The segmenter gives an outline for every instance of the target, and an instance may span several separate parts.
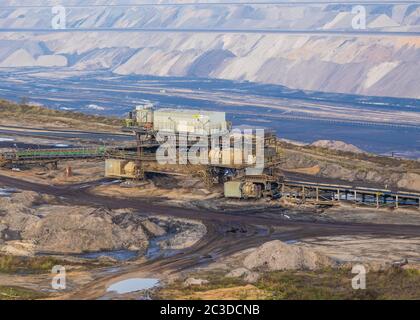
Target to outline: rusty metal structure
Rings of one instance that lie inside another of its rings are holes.
[[[277,177],[266,175],[255,175],[251,176],[245,176],[240,179],[236,180],[229,181],[224,183],[224,194],[226,198],[246,199],[275,198],[280,198],[279,187],[283,180],[282,177]]]
[[[51,164],[55,167],[57,166],[57,162],[61,160],[90,159],[104,158],[107,151],[106,147],[99,147],[72,148],[56,149],[19,149],[7,152],[0,153],[0,166],[15,165],[32,165],[30,164],[44,165]]]
[[[126,121],[126,125],[121,131],[132,133],[135,137],[136,143],[136,150],[113,151],[108,153],[106,157],[109,162],[115,159],[128,160],[135,163],[136,179],[142,179],[148,170],[146,163],[158,163],[157,150],[164,142],[161,138],[170,135],[175,141],[176,148],[174,158],[174,163],[182,163],[186,165],[186,170],[193,175],[200,176],[208,187],[216,183],[222,183],[233,178],[244,176],[247,168],[252,167],[255,156],[248,155],[248,159],[235,148],[235,139],[246,139],[242,136],[237,137],[238,133],[232,133],[232,126],[225,118],[225,112],[211,112],[181,109],[163,109],[155,111],[152,105],[138,106],[134,111],[130,112]],[[278,164],[277,154],[275,145],[276,141],[275,133],[271,130],[265,130],[263,139],[264,151],[264,173],[269,174],[274,166]],[[208,165],[194,164],[184,157],[193,149],[202,146],[210,147],[205,157],[209,159]],[[255,135],[247,138],[250,143],[250,150],[255,150],[257,139]],[[238,157],[242,161],[235,161]],[[173,174],[169,170],[166,174]],[[226,158],[230,159],[224,162]],[[226,149],[226,141],[228,146]]]
[[[345,203],[368,206],[378,208],[415,208],[420,210],[420,193],[399,191],[375,188],[369,188],[357,186],[334,184],[326,184],[302,181],[288,180],[284,180],[281,184],[281,191],[282,197],[292,202],[300,204],[331,205],[335,205],[341,203]]]
[[[197,176],[209,187],[218,184],[224,184],[224,197],[239,199],[282,198],[298,204],[334,205],[342,202],[379,208],[420,208],[420,193],[360,187],[348,185],[330,184],[285,179],[279,168],[280,161],[279,156],[280,152],[275,133],[271,130],[265,130],[262,139],[264,158],[263,171],[251,174],[248,170],[255,165],[257,138],[253,133],[243,133],[233,130],[231,125],[225,118],[225,113],[178,109],[163,109],[155,111],[153,105],[138,106],[129,114],[121,131],[132,133],[135,140],[135,146],[130,148],[86,147],[82,148],[16,150],[0,154],[0,166],[10,166],[32,164],[51,165],[56,169],[58,161],[81,159],[105,159],[105,177],[135,180],[143,180],[146,173],[157,173],[169,175]],[[172,165],[162,165],[159,160],[158,150],[170,135],[175,142],[175,146]],[[192,149],[208,146],[204,155],[209,161],[205,164],[193,163],[188,155]],[[236,149],[238,139],[247,142],[250,150],[255,151],[247,154],[241,149]],[[67,168],[67,175],[71,176],[71,169]],[[235,161],[238,157],[242,161]]]

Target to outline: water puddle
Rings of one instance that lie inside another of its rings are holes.
[[[68,148],[71,146],[67,144],[63,144],[59,143],[57,144],[55,144],[54,147],[59,148]]]
[[[0,197],[9,197],[13,194],[19,192],[15,189],[9,188],[1,188],[0,186]]]
[[[118,294],[125,294],[139,291],[151,289],[155,287],[159,284],[159,279],[137,278],[131,278],[133,279],[129,279],[114,283],[107,288],[107,292],[115,292]]]
[[[283,243],[285,243],[291,245],[298,243],[300,242],[297,240],[288,240]]]
[[[0,142],[12,142],[16,140],[12,138],[4,138],[0,137]]]
[[[120,261],[127,261],[138,257],[138,252],[136,251],[124,250],[117,250],[113,251],[107,251],[95,252],[85,253],[77,255],[77,257],[87,259],[97,259],[101,257],[107,257]]]
[[[107,181],[101,182],[101,185],[104,186],[115,184],[121,183],[123,181],[121,180],[113,180],[111,181]]]
[[[167,248],[162,248],[160,243],[163,241],[167,240],[174,236],[174,234],[168,234],[163,236],[154,238],[150,240],[149,241],[149,246],[145,255],[147,259],[155,259],[159,257],[162,258],[168,258],[180,252],[180,250]]]

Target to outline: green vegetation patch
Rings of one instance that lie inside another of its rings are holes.
[[[61,265],[66,263],[64,262],[52,257],[20,257],[8,255],[0,255],[0,273],[14,274],[17,273],[50,273],[54,265]]]
[[[366,279],[366,290],[354,290],[350,282],[354,276],[349,269],[326,269],[318,271],[283,271],[269,272],[262,274],[260,279],[253,285],[264,294],[260,295],[265,299],[282,300],[359,300],[420,299],[420,270],[391,268],[385,271],[368,272]],[[237,288],[242,291],[246,284],[243,280],[236,278],[226,278],[222,272],[217,273],[203,273],[191,275],[192,277],[210,280],[206,285],[185,287],[182,281],[177,281],[170,285],[161,289],[157,293],[157,298],[172,299],[182,299],[186,297],[200,297],[200,294],[214,290],[226,288]],[[236,296],[242,299],[239,291]],[[217,295],[213,298],[224,298]]]
[[[47,295],[46,294],[35,291],[29,289],[17,287],[0,286],[0,300],[28,300],[41,299],[47,297]]]
[[[59,121],[65,122],[65,119],[81,121],[94,124],[94,123],[98,123],[113,126],[119,126],[123,125],[123,121],[117,118],[94,115],[90,115],[79,112],[68,111],[49,109],[45,107],[28,105],[25,103],[18,104],[0,99],[0,115],[4,118],[12,118],[16,119],[20,118],[32,120],[42,120],[51,121],[55,118]]]
[[[115,263],[111,261],[88,260],[74,261],[69,261],[63,258],[48,256],[26,257],[22,257],[10,255],[4,255],[0,254],[0,273],[11,274],[41,274],[50,273],[53,267],[57,265],[65,266],[67,268],[76,268],[79,270],[92,270],[92,269],[114,265]]]

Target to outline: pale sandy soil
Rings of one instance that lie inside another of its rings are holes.
[[[214,198],[214,194],[204,189],[194,191],[193,193],[191,189],[184,188],[166,189],[159,188],[153,185],[153,183],[149,183],[141,187],[125,188],[118,185],[104,185],[96,187],[92,189],[93,193],[100,195],[103,195],[121,198],[136,198],[140,197],[147,198],[155,198],[159,197],[170,200],[173,200],[177,202],[181,201],[202,200]]]
[[[242,211],[262,210],[270,208],[279,208],[281,204],[279,200],[270,201],[263,199],[249,201],[245,201],[234,199],[228,199],[223,197],[223,189],[217,187],[210,190],[206,188],[196,179],[191,178],[184,181],[191,182],[190,186],[175,185],[171,187],[169,182],[164,188],[160,182],[157,186],[152,179],[135,187],[121,187],[120,183],[99,185],[91,188],[89,192],[100,195],[118,198],[134,199],[138,198],[149,199],[156,199],[170,206],[201,210],[202,209],[230,211],[235,211],[244,210]]]
[[[397,209],[391,208],[384,208],[378,209],[366,207],[359,207],[342,204],[342,205],[325,210],[324,215],[335,221],[341,221],[359,223],[395,224],[401,224],[420,225],[420,209],[412,208],[401,208]]]
[[[377,238],[361,236],[337,236],[335,237],[321,237],[304,239],[297,242],[293,242],[293,246],[310,249],[312,251],[331,258],[339,263],[337,267],[350,267],[358,264],[362,264],[369,270],[383,270],[390,267],[393,263],[403,261],[407,259],[408,263],[407,267],[415,269],[420,268],[420,238],[413,238],[395,237],[391,238],[381,237]],[[235,253],[231,256],[210,264],[199,269],[199,271],[205,272],[214,271],[229,272],[238,268],[243,268],[245,258],[253,252],[256,248],[252,248]]]
[[[111,133],[121,133],[120,127],[106,124],[96,123],[89,122],[77,120],[75,119],[55,117],[48,119],[44,116],[37,119],[32,120],[25,118],[26,119],[20,118],[19,120],[9,117],[4,118],[0,119],[0,126],[11,126],[31,128],[38,129],[42,129],[49,130],[47,129],[61,130],[59,129],[76,130],[97,131]]]
[[[282,212],[283,218],[299,221],[312,221],[335,222],[363,223],[382,224],[389,224],[402,225],[400,224],[420,225],[420,210],[414,207],[397,209],[384,207],[377,209],[373,207],[363,206],[358,206],[348,203],[342,202],[331,207],[322,208],[307,204],[300,205],[284,200],[280,200],[281,205],[286,211]],[[260,214],[266,217],[278,218],[279,213],[269,209],[268,211]]]
[[[12,143],[16,143],[19,147],[19,144],[28,144],[39,145],[40,148],[45,148],[45,146],[59,144],[66,144],[62,139],[42,138],[31,137],[23,136],[17,136],[2,134],[0,134],[0,138],[13,139]],[[0,148],[0,152],[7,151],[11,150],[10,149],[10,148]]]
[[[28,170],[15,171],[5,168],[0,168],[0,174],[6,175],[12,177],[23,180],[43,184],[51,184],[62,185],[79,183],[90,182],[104,178],[104,162],[99,160],[79,160],[75,161],[58,162],[58,169],[53,169],[41,166],[36,166],[26,169]],[[69,165],[72,171],[72,177],[66,177],[66,169]]]
[[[266,291],[259,289],[253,285],[249,284],[247,285],[216,289],[204,291],[194,292],[190,294],[186,294],[181,291],[173,290],[165,290],[165,294],[171,296],[175,296],[177,300],[243,300],[245,296],[245,300],[260,300],[269,298],[270,296]]]
[[[385,237],[381,238],[376,238],[357,236],[341,236],[337,237],[322,237],[306,239],[298,243],[299,246],[310,248],[340,261],[352,263],[374,263],[380,265],[388,264],[397,261],[408,259],[408,262],[415,265],[420,264],[420,238],[409,238],[397,237],[389,238]]]
[[[51,286],[52,280],[54,276],[53,274],[40,274],[22,275],[4,274],[0,274],[0,285],[5,286],[20,287],[34,290],[35,291],[42,292],[50,294],[52,298],[59,296],[63,294],[56,290],[53,290]],[[94,279],[95,272],[89,271],[73,270],[67,267],[66,270],[66,285],[68,289],[79,287],[86,284],[90,282]]]

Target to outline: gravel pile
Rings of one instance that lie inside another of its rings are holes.
[[[10,198],[0,198],[0,252],[13,252],[12,246],[19,246],[19,252],[23,253],[21,244],[30,242],[33,246],[27,246],[36,252],[67,253],[76,253],[118,250],[125,249],[141,251],[145,251],[149,244],[149,238],[163,235],[166,231],[147,218],[134,213],[128,210],[108,210],[104,208],[97,208],[81,206],[70,206],[50,204],[39,194],[32,192],[22,192],[14,195]],[[27,252],[28,256],[35,252]]]
[[[267,271],[290,270],[315,270],[326,267],[332,266],[335,264],[333,260],[324,255],[306,248],[303,248],[296,245],[289,245],[278,240],[268,242],[257,248],[244,259],[244,267],[250,270]]]

